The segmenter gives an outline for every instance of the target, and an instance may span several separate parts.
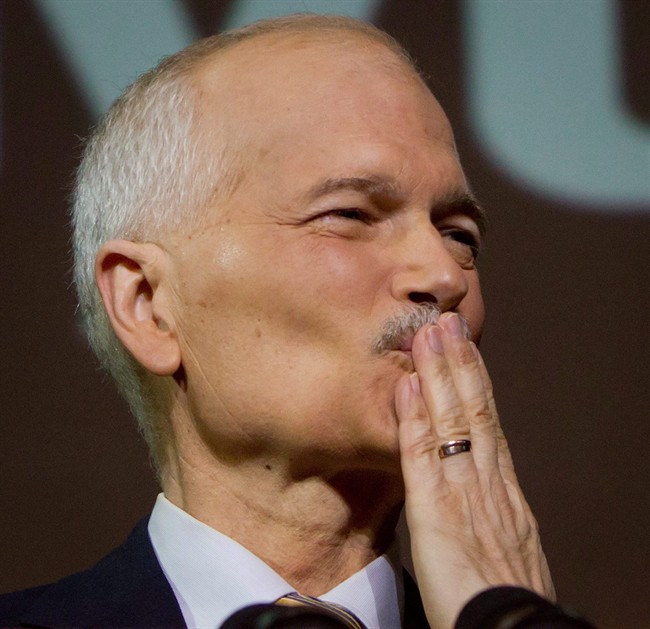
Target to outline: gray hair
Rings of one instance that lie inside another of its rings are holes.
[[[204,39],[167,58],[132,84],[113,104],[92,133],[86,145],[77,175],[71,211],[73,231],[74,276],[82,321],[91,346],[103,366],[115,380],[119,391],[128,403],[149,446],[154,463],[160,472],[169,438],[162,401],[155,394],[155,382],[120,343],[112,329],[94,279],[95,258],[101,246],[110,239],[121,238],[137,241],[151,240],[163,232],[181,232],[196,228],[200,223],[204,209],[217,194],[222,194],[232,180],[235,160],[224,137],[212,138],[209,148],[199,129],[200,113],[193,84],[193,70],[200,61],[239,42],[266,34],[335,34],[344,31],[361,34],[386,46],[417,72],[407,53],[393,38],[369,24],[345,17],[302,14],[257,22],[243,28]]]

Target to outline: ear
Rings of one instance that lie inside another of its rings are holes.
[[[169,261],[165,252],[153,243],[136,243],[124,240],[112,240],[103,245],[96,258],[95,269],[96,281],[113,329],[124,346],[144,368],[156,375],[166,376],[175,374],[181,365],[181,356],[172,313]]]

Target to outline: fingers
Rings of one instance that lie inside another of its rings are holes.
[[[470,490],[490,497],[485,503],[485,507],[495,520],[500,520],[503,527],[511,533],[517,531],[524,535],[529,526],[532,516],[519,487],[505,439],[499,423],[490,380],[476,346],[467,339],[459,315],[448,313],[441,317],[438,325],[432,328],[440,340],[442,353],[420,353],[414,343],[414,364],[419,374],[423,397],[430,414],[431,429],[439,444],[452,439],[467,438],[472,442],[472,453],[459,454],[442,460],[442,466],[447,480],[463,484]]]
[[[456,390],[464,412],[464,416],[469,425],[469,430],[473,445],[473,457],[478,471],[496,470],[498,466],[497,434],[498,418],[490,381],[484,366],[482,374],[481,368],[482,360],[475,344],[468,340],[461,325],[461,318],[457,315],[441,317],[440,325],[447,333],[445,347]]]
[[[418,375],[414,373],[403,376],[397,386],[396,395],[396,410],[399,421],[399,437],[400,451],[405,487],[412,500],[418,501],[418,495],[425,497],[443,480],[438,451],[438,443],[432,432],[429,414],[421,394]]]
[[[500,467],[504,473],[504,478],[509,479],[515,479],[513,461],[502,429],[497,419],[495,429],[497,452]],[[494,400],[492,383],[483,360],[477,349],[478,369],[488,401],[491,412],[494,417],[498,418],[495,401]]]
[[[535,522],[518,485],[507,446],[499,425],[489,377],[476,347],[466,337],[458,315],[447,313],[440,317],[437,325],[422,327],[416,335],[411,348],[415,373],[404,375],[397,385],[396,410],[399,423],[399,440],[406,493],[406,514],[411,537],[411,546],[416,573],[431,626],[449,626],[463,602],[476,592],[489,586],[507,583],[532,587],[546,594],[552,593],[552,585],[539,540]],[[440,459],[438,449],[443,442],[459,439],[471,439],[472,450]]]
[[[498,472],[497,428],[498,422],[490,387],[486,387],[487,372],[482,373],[478,350],[467,338],[462,320],[457,314],[446,314],[441,317],[438,325],[421,329],[414,340],[413,347],[414,365],[419,376],[421,392],[430,418],[432,434],[438,445],[450,440],[471,439],[473,452],[454,455],[444,460],[446,473],[456,480],[467,480],[478,471],[483,475]]]
[[[446,351],[450,335],[441,326],[432,326],[422,330],[422,338],[414,340],[412,356],[419,377],[422,395],[431,421],[430,429],[438,447],[447,441],[462,440],[471,440],[470,427],[456,389],[450,363],[446,355]],[[458,482],[467,482],[477,477],[473,458],[470,453],[461,453],[445,459],[442,468],[447,479]]]

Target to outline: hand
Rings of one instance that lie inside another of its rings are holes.
[[[421,328],[414,339],[412,350],[415,373],[406,375],[397,384],[396,399],[401,459],[406,495],[406,516],[411,537],[411,547],[416,576],[431,629],[450,629],[464,604],[477,593],[489,587],[506,584],[524,586],[552,600],[555,595],[546,560],[541,547],[537,524],[518,484],[509,451],[499,423],[489,377],[476,346],[466,339],[463,323],[457,314],[447,313],[440,317],[438,324]],[[471,439],[472,450],[441,459],[438,452],[441,443],[457,439]]]

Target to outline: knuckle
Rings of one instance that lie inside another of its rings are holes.
[[[427,363],[426,368],[429,377],[438,380],[447,378],[449,374],[448,365],[444,360],[435,360]]]
[[[443,436],[450,435],[456,438],[468,437],[468,431],[463,416],[457,413],[449,412],[447,413],[443,413],[436,418],[436,431]]]
[[[420,424],[423,428],[430,426],[430,418],[428,413],[425,408],[419,406],[413,413],[412,417],[414,421]]]
[[[481,396],[476,396],[466,401],[465,406],[467,410],[467,414],[478,423],[484,424],[492,426],[496,424],[496,420],[485,398]]]
[[[418,436],[409,443],[406,449],[408,455],[417,458],[425,456],[428,457],[437,452],[437,444],[435,438],[430,433]]]
[[[463,367],[472,366],[476,366],[476,357],[471,347],[468,343],[465,343],[456,349],[456,360],[459,365]]]

